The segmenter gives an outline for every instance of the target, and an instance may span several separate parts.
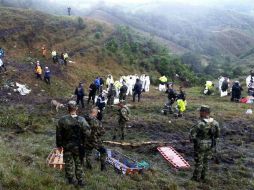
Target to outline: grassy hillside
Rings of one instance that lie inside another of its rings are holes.
[[[198,72],[205,73],[217,77],[218,75],[225,74],[231,77],[238,77],[231,72],[237,63],[241,62],[240,56],[244,54],[254,47],[254,35],[253,37],[254,24],[252,16],[234,11],[195,6],[190,6],[182,4],[172,4],[168,3],[155,5],[151,3],[139,7],[129,12],[127,12],[120,8],[100,8],[91,12],[89,15],[91,17],[108,21],[112,20],[115,23],[122,23],[144,32],[149,33],[152,37],[158,41],[162,41],[174,52],[184,56],[185,58],[190,56],[184,63],[192,67],[193,57],[200,57],[194,62],[197,68],[199,66]],[[212,72],[210,68],[214,68]]]
[[[157,151],[155,146],[145,146],[137,148],[128,148],[106,145],[107,148],[112,148],[124,153],[133,158],[139,161],[146,160],[150,165],[152,169],[141,175],[127,176],[117,174],[113,168],[109,166],[106,172],[99,172],[99,162],[93,161],[94,170],[85,170],[86,189],[136,189],[145,190],[149,189],[154,190],[158,189],[177,190],[200,190],[207,189],[211,190],[220,189],[230,190],[245,189],[253,189],[253,154],[254,140],[253,117],[246,117],[245,112],[249,106],[244,104],[231,104],[228,97],[221,99],[217,95],[209,97],[200,95],[201,88],[187,89],[188,110],[183,119],[176,119],[172,116],[167,116],[161,115],[160,110],[166,99],[165,95],[154,90],[154,89],[148,94],[144,94],[142,102],[131,107],[132,117],[130,124],[131,128],[127,128],[126,142],[140,142],[153,140],[167,142],[183,155],[187,161],[191,164],[191,169],[183,171],[174,170],[162,157]],[[0,104],[3,109],[0,114],[1,128],[0,161],[0,183],[3,189],[23,190],[28,189],[35,190],[54,189],[58,190],[63,189],[69,190],[75,188],[65,184],[63,172],[48,168],[45,163],[46,158],[50,151],[55,145],[55,123],[62,115],[66,114],[66,110],[61,110],[57,115],[54,111],[50,111],[49,101],[42,99],[37,96],[30,95],[27,97],[15,97],[11,96],[4,97],[8,91],[1,95]],[[220,122],[221,130],[221,137],[218,143],[217,156],[219,160],[219,164],[213,160],[210,163],[209,181],[205,183],[196,183],[190,180],[194,165],[192,144],[188,142],[188,136],[190,128],[198,117],[197,110],[201,104],[207,104],[211,106],[213,111],[213,116]],[[106,129],[106,133],[105,140],[111,140],[113,128],[117,126],[117,122],[116,109],[110,110],[106,110],[104,125]],[[84,114],[87,110],[80,110],[80,114]],[[25,100],[30,98],[30,102]],[[62,101],[67,101],[67,99],[62,99]],[[8,103],[2,101],[6,99]]]
[[[51,50],[55,49],[59,52],[68,52],[71,60],[75,62],[69,69],[76,74],[69,77],[69,73],[65,69],[60,72],[70,78],[74,84],[85,78],[90,80],[98,75],[104,76],[110,73],[118,76],[131,73],[151,72],[155,79],[162,74],[166,74],[170,77],[169,73],[163,73],[162,70],[173,67],[175,72],[180,75],[182,80],[189,81],[196,81],[195,77],[188,67],[181,64],[180,60],[169,55],[169,50],[148,38],[143,37],[139,34],[131,30],[113,26],[109,24],[88,19],[83,20],[81,17],[66,17],[54,16],[28,10],[0,8],[1,10],[0,15],[2,19],[1,22],[0,39],[2,47],[6,49],[7,57],[10,61],[15,59],[20,64],[30,64],[30,60],[41,59],[43,65],[47,65],[51,66],[50,54]],[[42,59],[40,51],[43,44],[48,48],[48,55],[46,59]],[[157,66],[155,68],[151,59],[158,56]],[[116,43],[116,47],[109,47],[112,42]],[[146,62],[145,66],[142,62]]]
[[[70,190],[76,188],[65,184],[64,173],[46,166],[45,161],[51,149],[55,147],[55,127],[59,118],[66,114],[66,109],[61,109],[59,113],[50,110],[50,100],[56,99],[63,103],[67,103],[71,98],[74,88],[80,80],[85,80],[87,84],[93,80],[95,76],[111,73],[116,77],[121,74],[146,71],[156,77],[163,73],[171,75],[178,73],[182,79],[192,81],[194,77],[187,67],[180,64],[180,60],[172,55],[164,48],[150,40],[142,37],[126,27],[113,28],[113,26],[88,19],[84,20],[84,25],[75,17],[57,17],[36,12],[13,9],[0,8],[1,23],[0,36],[0,44],[6,49],[8,64],[8,72],[0,75],[0,189],[21,190]],[[233,190],[254,188],[253,177],[253,155],[254,139],[253,116],[248,117],[244,114],[250,105],[230,103],[228,97],[219,98],[218,94],[208,97],[199,94],[203,90],[198,87],[186,89],[188,105],[188,110],[183,118],[176,119],[172,116],[162,116],[160,111],[167,99],[165,93],[158,92],[153,86],[150,93],[145,93],[141,102],[132,104],[131,108],[132,116],[127,131],[126,142],[137,142],[154,140],[167,142],[175,148],[191,165],[191,169],[186,171],[178,171],[174,169],[163,159],[154,146],[134,148],[124,148],[104,145],[108,148],[112,148],[124,153],[134,159],[139,161],[146,160],[152,168],[143,174],[130,176],[119,175],[111,166],[106,172],[99,171],[99,164],[94,160],[94,170],[85,170],[86,189],[97,190],[109,189],[124,190],[132,189],[147,190],[161,189],[170,190],[211,190],[218,189]],[[198,117],[197,110],[201,104],[209,104],[213,111],[213,116],[220,122],[222,133],[218,146],[218,156],[221,164],[212,162],[208,183],[196,183],[190,180],[194,164],[192,144],[188,142],[189,131]],[[48,49],[56,49],[70,52],[71,58],[74,62],[65,67],[51,64],[50,53],[46,59],[41,57],[40,48],[44,43]],[[41,60],[43,66],[48,65],[53,72],[52,85],[48,86],[34,78],[32,60]],[[117,108],[105,110],[105,119],[103,124],[106,129],[104,140],[112,140],[112,132],[117,125]],[[28,96],[20,96],[9,87],[11,82],[17,82],[26,83],[32,91]],[[79,109],[79,115],[87,114],[90,106],[86,105],[86,109]],[[131,104],[131,96],[127,101]]]

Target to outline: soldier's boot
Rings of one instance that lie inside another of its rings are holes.
[[[72,185],[76,185],[76,180],[75,180],[72,178],[68,178],[68,184]]]
[[[200,181],[198,177],[196,176],[192,176],[191,180],[194,181],[199,182]]]
[[[85,185],[84,181],[83,180],[79,180],[78,183],[79,188],[80,187],[84,187]]]
[[[200,177],[201,181],[206,182],[207,182],[206,171],[203,170],[201,174],[201,179]]]
[[[199,171],[196,167],[193,173],[193,175],[191,179],[191,180],[199,182],[200,180],[199,175]]]
[[[107,170],[105,162],[101,162],[101,171],[107,171]]]
[[[90,170],[92,170],[93,169],[91,163],[89,162],[86,163],[86,168]]]

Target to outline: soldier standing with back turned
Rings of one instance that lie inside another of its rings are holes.
[[[200,107],[200,119],[197,124],[193,127],[192,128],[190,132],[190,139],[194,144],[194,149],[195,169],[193,175],[192,180],[199,181],[205,181],[208,169],[208,162],[212,155],[212,151],[216,146],[216,140],[219,136],[220,131],[218,122],[214,120],[214,119],[210,117],[210,109],[208,106],[204,105]]]
[[[101,171],[105,170],[106,169],[105,162],[106,164],[106,159],[107,153],[106,155],[106,150],[103,145],[102,137],[105,133],[105,129],[103,128],[102,124],[97,118],[98,113],[99,109],[96,107],[94,108],[92,108],[90,114],[87,119],[88,122],[91,128],[91,135],[87,142],[85,156],[86,154],[86,161],[87,167],[88,169],[92,169],[91,161],[92,151],[94,149],[95,149],[100,153]]]
[[[130,117],[130,112],[129,108],[125,105],[124,106],[124,101],[120,101],[119,105],[118,103],[119,108],[118,112],[119,118],[118,123],[119,121],[119,126],[115,128],[113,138],[114,141],[116,138],[116,136],[119,131],[120,128],[121,141],[122,140],[124,140],[125,136],[124,130],[126,126],[126,123],[129,121]]]
[[[83,154],[85,141],[90,135],[90,128],[87,122],[83,117],[77,116],[76,112],[78,108],[75,101],[70,101],[68,104],[69,115],[64,116],[59,120],[58,125],[56,131],[56,144],[59,150],[64,149],[63,157],[65,164],[65,170],[66,178],[68,179],[68,183],[75,185],[76,181],[74,178],[75,174],[78,181],[78,185],[82,187],[84,186],[84,180],[83,182],[84,175],[83,171],[82,162],[84,156]],[[75,173],[74,172],[75,169]]]

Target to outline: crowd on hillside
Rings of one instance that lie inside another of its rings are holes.
[[[103,113],[106,108],[110,110],[116,103],[118,106],[118,127],[115,128],[111,139],[116,140],[118,132],[121,140],[125,140],[125,130],[127,122],[130,120],[130,110],[126,103],[127,101],[127,96],[132,96],[132,101],[135,102],[137,97],[139,103],[142,97],[142,93],[146,93],[150,91],[150,78],[147,74],[121,76],[118,80],[114,80],[113,74],[108,74],[105,78],[101,76],[97,76],[90,84],[88,90],[88,95],[84,87],[84,83],[80,82],[73,92],[76,97],[76,101],[69,101],[67,105],[69,114],[60,118],[58,122],[56,133],[56,141],[57,149],[62,153],[64,149],[63,157],[65,164],[65,172],[69,184],[76,184],[75,179],[76,176],[79,186],[84,186],[83,179],[83,162],[86,158],[87,167],[91,169],[92,167],[90,162],[92,149],[96,149],[100,154],[101,170],[105,170],[106,155],[107,151],[104,147],[101,139],[105,132],[102,125],[103,117]],[[196,164],[192,179],[196,181],[205,180],[208,163],[208,156],[212,149],[217,143],[202,148],[202,143],[197,145],[197,142],[211,142],[219,136],[219,125],[214,119],[210,117],[210,107],[205,105],[200,107],[200,116],[201,120],[190,131],[191,140],[194,144],[195,158]],[[174,84],[168,81],[166,76],[159,77],[159,91],[167,93],[167,102],[162,110],[163,115],[172,114],[177,118],[183,116],[187,106],[186,95],[181,85],[177,92],[174,88]],[[222,97],[231,93],[231,101],[238,102],[242,100],[241,95],[242,88],[239,81],[235,81],[232,86],[228,77],[219,77],[218,88]],[[36,61],[34,71],[36,79],[40,80],[44,80],[46,84],[51,85],[51,72],[48,66],[42,68],[40,61]],[[53,50],[51,54],[53,63],[68,66],[68,53],[63,53],[59,56],[57,51]],[[250,76],[247,77],[246,82],[249,96],[251,96],[253,102],[254,90],[254,72],[251,71]],[[93,106],[88,116],[82,117],[77,115],[78,105],[85,109],[85,98],[87,96],[87,105],[92,104]],[[211,81],[206,81],[204,92],[205,95],[210,95],[214,93],[214,83]],[[0,72],[6,69],[3,59],[5,55],[4,49],[0,48]],[[52,100],[52,105],[56,106],[56,111],[60,107],[65,107],[57,101]],[[42,48],[42,56],[46,58],[47,50],[44,45]],[[86,143],[80,140],[86,138]]]
[[[253,103],[254,101],[254,70],[253,72],[251,69],[250,74],[246,79],[247,95],[247,97],[243,97],[242,94],[243,88],[240,82],[237,80],[233,82],[232,83],[228,77],[222,77],[224,76],[219,77],[218,82],[217,88],[219,91],[221,97],[225,97],[226,96],[231,95],[231,100],[232,102],[249,103]],[[204,92],[205,95],[210,95],[214,94],[215,90],[215,85],[213,81],[206,81]]]

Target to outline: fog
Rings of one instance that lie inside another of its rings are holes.
[[[90,10],[96,7],[102,7],[104,6],[114,8],[121,8],[122,11],[128,12],[132,12],[136,10],[136,9],[144,11],[148,11],[146,7],[154,7],[162,5],[171,6],[177,5],[184,6],[192,6],[203,8],[213,8],[227,10],[232,10],[250,14],[250,13],[254,13],[254,0],[71,0],[73,1],[67,0],[48,0],[52,3],[58,4],[62,6],[68,6],[85,13]]]
[[[71,0],[73,1],[65,0],[49,0],[49,1],[61,4],[68,6],[66,5],[77,7],[89,7],[93,6],[97,4],[104,4],[108,6],[112,6],[119,5],[128,7],[131,6],[139,6],[145,4],[154,4],[154,5],[162,3],[166,3],[170,4],[175,3],[179,3],[187,5],[203,6],[214,7],[227,7],[231,8],[237,6],[245,7],[249,7],[253,8],[254,4],[254,0],[85,0],[87,1],[81,0]]]
[[[3,4],[6,6],[13,6],[25,8],[33,8],[55,14],[64,14],[66,10],[66,7],[71,7],[74,15],[83,15],[96,8],[101,7],[106,7],[116,9],[120,9],[125,12],[134,12],[135,10],[140,11],[151,11],[155,6],[155,8],[160,6],[165,8],[166,7],[170,8],[177,5],[177,10],[186,9],[186,7],[199,7],[200,9],[205,8],[211,8],[231,10],[239,11],[243,13],[254,13],[254,0],[0,0],[0,5]]]

